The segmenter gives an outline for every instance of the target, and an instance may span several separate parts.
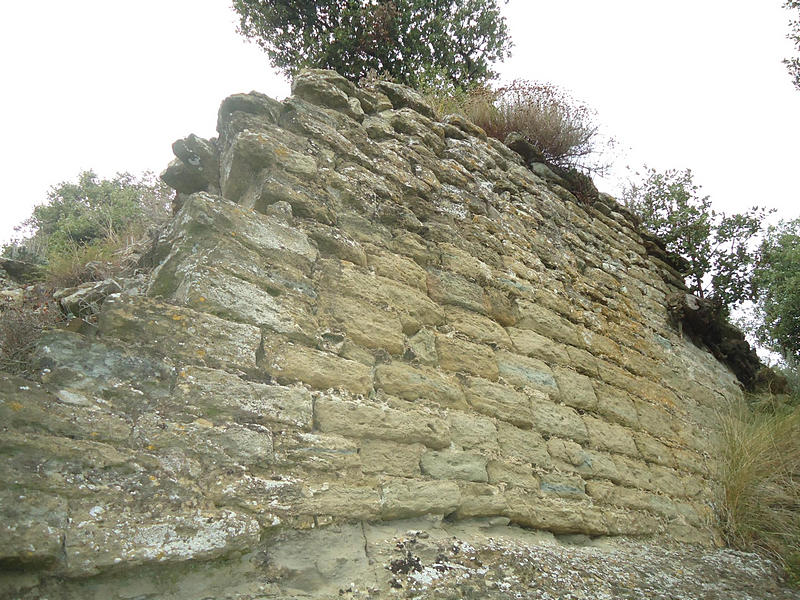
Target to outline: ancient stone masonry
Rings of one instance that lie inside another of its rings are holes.
[[[180,192],[177,214],[150,257],[155,266],[145,293],[121,292],[105,299],[95,337],[60,330],[47,335],[37,351],[41,383],[0,375],[0,506],[0,560],[12,597],[102,597],[117,580],[141,590],[126,597],[169,598],[176,578],[201,590],[205,576],[194,565],[230,583],[224,598],[289,597],[283,585],[311,593],[367,572],[375,588],[387,589],[393,572],[372,565],[369,544],[395,520],[512,525],[559,534],[661,536],[706,545],[715,538],[717,410],[741,395],[735,377],[709,353],[683,338],[669,320],[666,298],[680,286],[669,266],[648,254],[636,227],[607,195],[590,205],[579,202],[542,163],[529,168],[521,156],[460,117],[438,120],[417,93],[389,82],[362,89],[330,72],[308,71],[294,82],[293,95],[281,103],[256,93],[232,96],[221,104],[216,141],[191,136],[173,146],[178,157],[163,177]],[[340,544],[342,561],[326,565],[284,550],[288,539],[299,549]]]

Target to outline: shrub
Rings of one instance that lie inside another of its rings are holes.
[[[512,132],[520,132],[540,151],[547,162],[564,167],[576,167],[586,171],[602,171],[605,166],[599,159],[602,143],[594,111],[586,105],[574,99],[565,91],[551,84],[517,80],[508,85],[495,89],[479,86],[466,91],[455,88],[423,90],[431,103],[440,115],[451,113],[461,114],[486,131],[487,135],[502,141]]]
[[[63,182],[51,189],[46,203],[35,207],[32,215],[22,226],[30,232],[28,236],[4,248],[4,254],[11,256],[19,255],[31,262],[44,262],[44,282],[50,287],[71,287],[87,281],[103,279],[125,271],[133,265],[134,254],[140,250],[150,231],[159,228],[169,216],[172,191],[150,172],[137,177],[123,172],[110,179],[101,179],[90,170],[79,174],[77,182]]]
[[[66,321],[51,293],[40,287],[36,287],[26,292],[23,302],[17,306],[0,307],[0,370],[14,374],[30,374],[32,354],[36,343],[43,331],[59,326]]]
[[[747,406],[737,406],[723,420],[721,481],[724,487],[723,520],[724,532],[730,545],[748,551],[758,550],[766,552],[780,561],[795,584],[800,584],[800,408],[785,406],[759,411]]]

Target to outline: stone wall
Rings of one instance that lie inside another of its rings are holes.
[[[404,519],[441,519],[596,536],[665,535],[683,542],[710,543],[714,532],[716,413],[741,395],[735,377],[708,353],[683,338],[669,320],[665,299],[682,285],[671,267],[648,253],[636,228],[609,196],[582,205],[545,164],[531,164],[463,118],[439,120],[414,91],[386,82],[364,90],[327,71],[300,75],[283,103],[255,93],[229,97],[220,108],[217,141],[190,137],[175,144],[177,158],[163,177],[179,190],[180,209],[149,258],[156,265],[146,289],[130,289],[105,300],[96,333],[48,333],[37,351],[42,384],[0,375],[0,419],[2,430],[0,558],[15,589],[29,589],[50,577],[128,577],[139,568],[250,556],[306,529],[340,531]]]

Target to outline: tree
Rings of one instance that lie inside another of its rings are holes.
[[[700,298],[713,297],[726,306],[733,306],[751,297],[752,292],[751,281],[754,259],[750,246],[751,240],[760,232],[763,219],[768,212],[763,208],[754,207],[743,213],[729,215],[713,211],[709,196],[701,196],[701,188],[693,182],[692,172],[688,169],[683,171],[669,170],[662,173],[648,167],[643,182],[631,184],[623,193],[623,199],[627,207],[640,216],[645,227],[665,242],[667,251],[676,254],[685,260],[684,273],[689,289]]]
[[[239,32],[253,40],[266,51],[274,66],[290,77],[304,67],[333,69],[354,81],[373,72],[386,73],[398,82],[414,86],[431,71],[445,74],[456,86],[465,87],[495,77],[491,64],[508,56],[511,43],[497,0],[322,0],[315,2],[304,0],[234,0],[233,6],[241,18]]]
[[[798,16],[790,22],[790,33],[786,36],[793,41],[799,53],[800,51],[800,0],[785,0],[784,8],[791,10],[798,10]],[[800,91],[800,58],[795,57],[784,60],[791,77],[796,88]]]
[[[753,286],[760,319],[755,331],[761,344],[781,354],[790,366],[800,364],[800,218],[769,228],[759,250],[753,278]]]

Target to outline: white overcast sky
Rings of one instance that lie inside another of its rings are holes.
[[[781,60],[794,51],[786,36],[790,14],[781,8],[782,0],[513,0],[504,8],[515,44],[513,57],[500,67],[503,80],[524,78],[554,82],[597,109],[601,123],[629,152],[618,166],[647,164],[660,169],[690,167],[719,210],[741,210],[754,204],[777,208],[780,219],[800,216],[800,193],[797,179],[800,162],[800,91],[794,90]],[[4,123],[0,157],[0,242],[13,236],[13,226],[28,216],[33,205],[45,199],[48,188],[89,168],[108,178],[118,171],[161,171],[171,159],[171,142],[192,132],[207,137],[215,136],[216,111],[222,99],[233,93],[257,90],[282,99],[290,86],[270,69],[265,55],[253,44],[247,44],[235,31],[236,17],[226,0],[39,0],[0,3],[0,105]]]

